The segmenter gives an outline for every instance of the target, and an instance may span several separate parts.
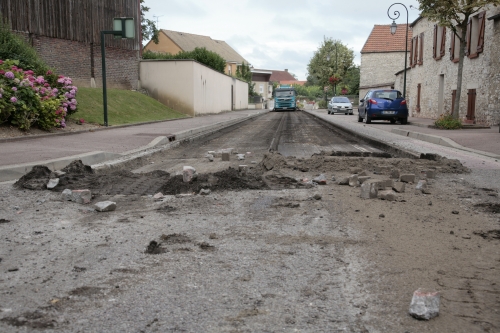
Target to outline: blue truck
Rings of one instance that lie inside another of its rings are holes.
[[[274,106],[273,111],[279,111],[284,110],[282,111],[292,110],[294,111],[298,109],[297,106],[297,102],[296,91],[292,86],[288,85],[279,85],[273,92],[274,102]]]

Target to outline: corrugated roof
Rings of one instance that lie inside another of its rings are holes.
[[[248,64],[248,62],[224,41],[212,39],[211,37],[207,36],[193,34],[162,29],[160,30],[171,39],[180,48],[185,51],[193,51],[196,47],[205,48],[218,54],[226,60],[226,62],[234,62],[240,64],[244,62]]]
[[[390,25],[375,25],[363,48],[362,47],[361,53],[379,52],[390,52],[405,51],[405,46],[406,24],[398,24],[396,32],[393,36],[390,31]],[[412,32],[409,28],[408,33],[408,50],[412,36]]]

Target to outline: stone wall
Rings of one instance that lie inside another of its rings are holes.
[[[458,62],[454,63],[450,60],[451,32],[447,28],[445,49],[446,53],[439,61],[433,58],[434,23],[422,18],[413,28],[413,36],[419,36],[424,32],[424,49],[423,64],[414,66],[407,74],[407,91],[411,116],[436,119],[441,114],[451,111],[452,99],[452,90],[456,89],[457,83]],[[491,125],[498,123],[500,116],[500,73],[500,59],[499,25],[498,21],[485,20],[485,34],[484,51],[477,57],[472,59],[465,57],[464,61],[459,118],[465,120],[467,112],[468,89],[476,89],[476,96],[475,119],[477,123]],[[420,100],[420,111],[417,111],[417,92],[419,83],[421,87]],[[486,15],[487,18],[499,12],[500,8],[489,9]],[[401,72],[396,79],[396,87],[401,87]]]
[[[30,42],[47,64],[56,70],[58,74],[64,75],[72,78],[76,86],[85,86],[89,87],[95,82],[96,86],[102,86],[102,69],[101,46],[68,40],[41,36],[28,36],[25,34],[26,39]],[[139,51],[106,47],[106,63],[107,85],[109,88],[132,89],[138,89],[139,71]],[[92,53],[93,55],[93,65],[92,62]]]
[[[394,52],[372,53],[361,53],[360,78],[360,87],[371,86],[388,83],[394,83],[395,79],[395,73],[404,68],[404,52]]]

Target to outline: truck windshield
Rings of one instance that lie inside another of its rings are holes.
[[[296,95],[294,94],[296,93],[292,90],[288,90],[284,91],[276,91],[276,97],[288,97]]]

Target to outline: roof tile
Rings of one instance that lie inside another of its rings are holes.
[[[398,24],[396,32],[393,36],[390,31],[390,25],[375,25],[363,48],[362,47],[361,53],[379,52],[390,52],[405,51],[405,44],[406,24]],[[408,29],[408,45],[409,47],[412,36],[412,32],[411,29]]]

